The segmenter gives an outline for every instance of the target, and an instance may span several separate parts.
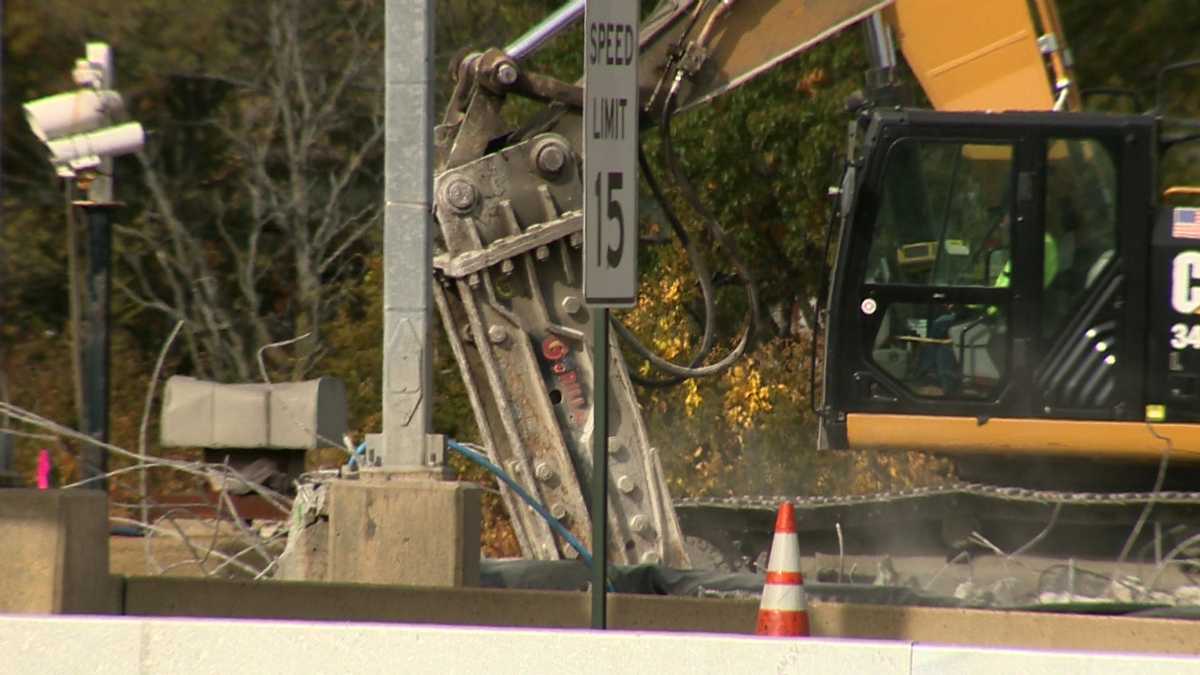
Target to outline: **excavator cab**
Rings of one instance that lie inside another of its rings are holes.
[[[1157,122],[1150,116],[1105,116],[1077,113],[951,113],[909,110],[878,110],[862,113],[863,142],[852,162],[854,177],[844,189],[839,246],[828,305],[822,439],[829,448],[919,449],[947,452],[1159,458],[1165,446],[1145,424],[1150,421],[1195,446],[1200,409],[1186,370],[1197,373],[1196,353],[1167,355],[1171,283],[1165,258],[1177,248],[1200,249],[1200,240],[1178,242],[1155,226]]]

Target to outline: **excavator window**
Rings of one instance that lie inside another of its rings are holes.
[[[875,218],[865,281],[878,286],[944,288],[1005,286],[1011,239],[1011,193],[1014,147],[1010,144],[961,142],[922,138],[904,138],[890,148],[881,184],[881,201]],[[912,393],[922,397],[980,399],[992,396],[1005,378],[1007,309],[1002,305],[984,305],[939,299],[937,292],[929,299],[887,301],[877,322],[871,321],[872,361]]]
[[[1078,310],[1116,254],[1118,222],[1116,196],[1118,186],[1116,165],[1108,149],[1100,141],[1089,139],[1048,139],[1046,146],[1045,235],[1046,242],[1045,265],[1047,276],[1043,295],[1042,334],[1044,339],[1052,339]]]
[[[898,284],[987,286],[995,284],[1009,256],[1010,228],[1008,196],[1013,156],[1013,146],[947,142],[904,138],[891,148],[883,182],[882,202],[877,215],[869,258],[867,282]]]

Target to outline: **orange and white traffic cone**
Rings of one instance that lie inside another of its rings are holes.
[[[803,581],[800,567],[800,554],[798,538],[796,531],[794,507],[790,502],[784,502],[778,511],[773,540],[757,621],[756,634],[774,636],[810,636]]]

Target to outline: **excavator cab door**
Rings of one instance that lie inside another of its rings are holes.
[[[1131,338],[1128,296],[1131,282],[1144,289],[1143,273],[1122,269],[1123,252],[1146,249],[1145,235],[1119,225],[1145,207],[1152,172],[1133,158],[1147,153],[1130,142],[1148,142],[1148,136],[1101,117],[1047,113],[942,113],[922,111],[877,111],[872,113],[851,208],[845,213],[830,308],[822,436],[830,447],[857,447],[849,427],[875,424],[867,446],[887,442],[887,427],[910,418],[954,417],[982,425],[992,418],[1115,418],[1127,413],[1140,388],[1121,389],[1122,379],[1139,375],[1124,362],[1141,363],[1144,344]]]

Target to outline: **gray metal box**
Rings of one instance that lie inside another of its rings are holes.
[[[344,384],[338,378],[324,377],[308,381],[271,384],[220,384],[183,376],[173,376],[166,382],[161,417],[161,439],[163,447],[311,449],[335,444],[339,446],[347,427],[347,398]]]

